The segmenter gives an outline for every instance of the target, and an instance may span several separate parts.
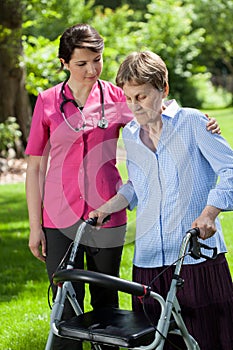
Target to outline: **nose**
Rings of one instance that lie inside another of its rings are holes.
[[[87,67],[87,72],[90,74],[96,73],[96,69],[94,64],[90,63],[89,63]]]
[[[130,109],[134,112],[138,111],[141,107],[139,101],[138,103],[137,99],[131,99],[130,104]]]

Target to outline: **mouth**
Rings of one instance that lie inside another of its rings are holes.
[[[141,108],[142,109],[134,110],[133,113],[137,116],[141,116],[146,114],[146,111],[145,110]]]
[[[96,75],[95,76],[87,77],[85,78],[88,80],[97,80],[98,78]]]

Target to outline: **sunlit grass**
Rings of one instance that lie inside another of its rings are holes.
[[[231,146],[232,148],[233,146],[233,131],[232,133],[233,127],[233,107],[231,108],[225,109],[205,110],[204,112],[209,114],[209,116],[214,117],[216,118],[221,128],[222,135],[228,142]]]

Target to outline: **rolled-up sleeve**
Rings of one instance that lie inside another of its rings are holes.
[[[201,152],[207,160],[211,166],[218,178],[218,180],[215,187],[211,188],[209,192],[207,201],[207,205],[210,205],[220,209],[223,211],[228,211],[233,210],[233,151],[226,140],[220,135],[215,134],[213,135],[205,130],[199,126],[196,132],[198,136],[198,145]],[[200,124],[202,121],[197,120]]]
[[[119,193],[125,197],[129,203],[128,208],[129,210],[133,210],[137,205],[138,201],[132,182],[129,180],[126,184],[122,185],[118,191],[118,193]]]
[[[233,169],[225,169],[227,170],[221,172],[219,176],[219,181],[215,188],[211,190],[210,191],[208,197],[207,205],[210,205],[220,209],[223,211],[229,211],[233,210]]]

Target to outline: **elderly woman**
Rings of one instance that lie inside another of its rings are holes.
[[[160,275],[162,271],[176,260],[183,234],[190,228],[199,227],[200,236],[210,246],[217,246],[218,255],[215,261],[197,261],[188,256],[185,256],[182,276],[185,281],[184,288],[178,292],[178,297],[185,322],[190,332],[199,343],[202,350],[233,350],[233,292],[231,276],[225,256],[226,248],[218,215],[222,211],[233,210],[233,151],[221,135],[206,132],[207,117],[195,108],[181,108],[175,100],[165,101],[169,91],[167,67],[163,60],[154,53],[147,51],[130,54],[120,66],[117,76],[117,85],[123,89],[128,105],[135,117],[123,130],[123,137],[127,154],[128,182],[120,188],[117,195],[97,210],[90,213],[90,217],[98,217],[99,225],[107,214],[113,213],[126,207],[137,209],[135,251],[133,265],[133,280],[146,285],[151,284],[154,290],[165,296],[169,288],[173,269],[169,268]],[[145,306],[150,315],[156,315],[157,305]],[[133,301],[133,310],[139,310],[143,307],[136,297]],[[183,349],[184,345],[176,340],[172,340]]]

